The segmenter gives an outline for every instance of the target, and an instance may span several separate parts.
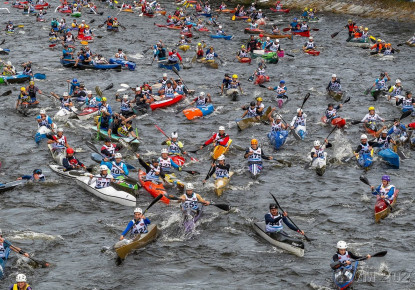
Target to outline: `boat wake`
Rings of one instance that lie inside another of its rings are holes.
[[[51,235],[43,233],[39,233],[30,231],[25,231],[25,232],[14,234],[15,235],[8,237],[12,240],[45,240],[49,241],[60,240],[64,240],[64,238],[62,236],[58,235]]]

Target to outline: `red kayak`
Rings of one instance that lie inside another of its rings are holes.
[[[184,27],[180,26],[176,26],[172,24],[168,25],[158,24],[154,23],[155,26],[159,27],[163,27],[169,29],[180,30]],[[189,28],[190,28],[193,26],[191,25],[186,26]]]
[[[38,4],[34,6],[35,11],[36,10],[41,10],[46,9],[50,6],[49,5],[48,3],[43,3],[45,4]]]
[[[83,109],[81,113],[77,114],[77,117],[81,120],[86,120],[98,114],[98,108],[96,107],[90,107]]]
[[[77,37],[77,39],[84,41],[89,41],[89,42],[93,41],[93,37],[91,36],[86,36],[82,34],[79,34]]]
[[[290,9],[280,9],[270,8],[270,10],[274,12],[289,13]]]
[[[244,31],[245,34],[260,34],[265,32],[265,31],[261,29],[257,29],[245,28]]]
[[[154,198],[161,194],[165,195],[168,192],[166,192],[162,183],[157,184],[151,181],[145,181],[145,178],[146,174],[144,171],[140,170],[139,169],[138,176],[141,184]],[[160,200],[166,204],[169,204],[171,200],[164,196]]]
[[[298,35],[304,37],[310,37],[310,32],[309,30],[305,31],[292,31],[294,30],[291,31],[293,35]]]
[[[305,53],[315,56],[318,56],[320,53],[320,51],[319,51],[308,49],[309,50],[304,50]]]
[[[154,13],[143,13],[143,15],[147,17],[152,18],[154,17]]]
[[[251,63],[251,58],[247,57],[242,57],[244,58],[238,58],[239,62],[242,63]]]
[[[331,120],[331,124],[334,126],[337,126],[339,128],[343,128],[346,124],[346,120],[342,118],[339,117]],[[327,120],[326,116],[323,116],[321,119],[322,122],[326,124],[327,124]]]
[[[254,83],[255,84],[263,84],[265,82],[269,82],[270,78],[268,77],[270,76],[261,75],[257,76],[257,77]]]
[[[399,193],[399,191],[397,188],[395,191],[395,195],[393,200],[390,204],[390,207],[389,207],[386,203],[384,199],[383,199],[379,196],[377,196],[377,200],[375,204],[374,210],[375,220],[376,223],[380,222],[381,219],[383,219],[388,216],[391,211],[391,209],[389,208],[391,207],[394,208],[396,204],[397,197]]]
[[[151,109],[153,110],[173,105],[182,100],[183,97],[184,96],[176,93],[175,94],[174,98],[163,98],[162,100],[154,102],[150,104]]]
[[[191,38],[193,36],[191,32],[180,32],[181,35],[185,35],[186,38]]]
[[[198,32],[209,32],[211,31],[207,28],[204,27],[196,30],[200,31]]]
[[[415,128],[415,122],[413,123],[411,123],[407,125],[407,126],[411,128]]]
[[[185,158],[183,156],[179,155],[172,155],[170,156],[169,156],[177,165],[182,166],[183,166],[185,162]]]

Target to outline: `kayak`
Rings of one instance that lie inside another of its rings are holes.
[[[254,50],[251,54],[252,58],[262,57],[267,63],[278,63],[279,60],[278,55],[276,52],[266,52],[263,50]]]
[[[145,181],[145,178],[146,174],[144,171],[140,170],[138,172],[138,177],[142,186],[143,187],[144,187],[146,191],[150,193],[154,198],[161,194],[166,195],[167,193],[162,183],[161,182],[157,183],[155,183],[151,181]],[[166,204],[169,204],[171,200],[166,197],[164,195],[160,200]]]
[[[295,132],[296,132],[298,136],[300,136],[301,139],[304,140],[306,136],[306,126],[299,125],[295,128]]]
[[[211,114],[214,110],[214,108],[212,104],[208,104],[210,105],[202,106],[198,106],[194,108],[190,108],[183,110],[183,114],[185,115],[188,120],[192,120],[196,118],[202,117]]]
[[[353,38],[349,41],[348,41],[346,45],[348,46],[359,47],[365,48],[369,48],[371,45],[369,41],[369,38],[364,39],[360,38]]]
[[[322,176],[324,175],[326,168],[326,157],[322,158],[316,158],[313,160],[311,168],[315,169],[317,175]]]
[[[60,109],[54,116],[53,119],[58,121],[65,122],[70,118],[72,118],[76,116],[76,113],[74,113],[78,110],[74,107],[72,107],[70,111],[64,108]]]
[[[92,160],[100,164],[101,164],[102,161],[104,157],[101,155],[97,153],[93,152],[90,156]],[[123,162],[127,167],[128,170],[136,170],[136,168],[132,165],[123,161]]]
[[[280,131],[267,133],[269,134],[267,135],[270,140],[270,142],[274,147],[275,150],[279,150],[284,144],[288,136],[288,132],[285,130]]]
[[[203,16],[209,18],[213,17],[212,16],[212,14],[210,13],[199,13],[198,16]]]
[[[155,16],[154,13],[143,13],[143,16],[150,17],[148,18],[153,18]]]
[[[351,265],[352,266],[347,268],[343,266],[341,267],[340,267],[333,272],[333,279],[334,283],[338,289],[344,290],[350,288],[355,278],[358,265],[358,261],[353,261]]]
[[[256,76],[256,81],[255,79],[254,85],[261,84],[266,83],[264,82],[268,82],[270,81],[270,77],[265,75],[260,75]]]
[[[183,215],[183,227],[186,234],[192,233],[196,227],[197,223],[197,221],[201,218],[203,211],[203,206],[201,206],[198,211],[187,209],[182,211]]]
[[[164,16],[167,12],[166,10],[158,10],[154,11],[155,14],[159,14]]]
[[[243,58],[238,58],[238,61],[241,63],[248,63],[250,64],[252,59],[248,57],[241,57]]]
[[[274,12],[289,13],[290,11],[290,9],[280,9],[270,8],[270,10]]]
[[[317,56],[320,54],[320,51],[313,50],[311,49],[306,49],[308,50],[304,50],[304,52],[310,55]]]
[[[45,139],[47,134],[51,133],[51,129],[50,129],[45,126],[40,126],[42,127],[39,127],[36,134],[34,138],[36,143],[39,144],[42,139]]]
[[[238,89],[227,89],[225,92],[226,95],[231,97],[232,99],[232,101],[236,101],[238,98],[239,93]]]
[[[211,31],[207,28],[203,27],[199,29],[197,29],[197,31],[202,32],[209,32]]]
[[[90,119],[90,118],[95,116],[98,115],[99,111],[97,107],[86,107],[88,108],[84,108],[77,116],[80,120],[85,120]]]
[[[270,37],[272,39],[289,38],[292,40],[293,38],[293,34],[263,34],[264,37]]]
[[[110,58],[109,61],[110,64],[120,64],[124,67],[129,69],[130,71],[134,71],[136,67],[136,63],[132,62],[133,61],[128,61],[124,59],[120,58]]]
[[[18,180],[14,181],[3,184],[0,185],[0,192],[4,192],[8,190],[10,190],[18,186],[26,183],[28,181],[26,180]]]
[[[154,102],[150,104],[150,108],[153,110],[173,105],[177,103],[183,99],[183,95],[177,94],[179,93],[174,93],[174,97],[172,98],[163,98],[162,100]]]
[[[80,69],[86,69],[105,70],[114,69],[120,71],[121,71],[122,66],[119,64],[95,64],[92,62],[91,64],[87,64],[79,63],[78,64],[76,67],[74,66],[76,60],[72,59],[60,59],[61,64],[65,67],[68,67]]]
[[[245,34],[260,34],[264,32],[265,32],[265,31],[261,29],[257,29],[245,28],[244,31]]]
[[[259,120],[257,118],[253,117],[249,118],[245,118],[236,122],[237,124],[238,129],[242,131],[250,127],[255,123],[263,122],[266,121],[271,110],[271,106],[270,105],[262,115]]]
[[[291,30],[292,34],[294,35],[298,35],[304,37],[310,37],[310,31],[308,30],[304,31],[300,30]]]
[[[22,83],[30,80],[30,76],[28,75],[24,75],[23,73],[19,73],[19,74],[8,76],[4,75],[0,75],[0,84],[7,83],[11,84],[12,83]]]
[[[337,126],[339,128],[343,128],[346,124],[346,120],[342,118],[338,117],[333,119],[329,122],[334,126]],[[325,116],[324,115],[321,119],[322,122],[326,124],[327,124],[327,117]]]
[[[267,233],[265,223],[263,220],[262,222],[253,222],[252,224],[253,228],[257,234],[273,245],[286,251],[296,255],[300,257],[304,257],[304,243],[299,239],[293,238],[283,231],[271,233]]]
[[[373,150],[372,148],[371,153],[365,153],[361,155],[357,156],[357,160],[359,165],[363,168],[367,170],[372,164],[373,162]]]
[[[378,137],[376,136],[377,134],[378,129],[379,131],[377,124],[375,123],[372,125],[371,123],[369,128],[367,125],[370,125],[366,123],[364,123],[363,126],[367,133],[375,137]],[[376,130],[373,130],[374,129]]]
[[[49,4],[45,2],[44,4],[36,4],[34,7],[35,10],[40,10],[47,9],[49,6]]]
[[[77,177],[85,176],[85,171],[81,170],[72,170],[66,171],[64,167],[62,165],[50,164],[49,163],[49,167],[56,173],[62,176],[67,177],[74,179],[79,178]],[[87,174],[89,174],[88,172]]]
[[[205,58],[200,58],[196,60],[197,62],[205,64],[205,66],[210,67],[208,68],[218,69],[219,65],[218,64],[215,60],[211,59],[213,60],[208,60]]]
[[[181,44],[178,48],[183,51],[185,52],[190,49],[190,45],[184,44],[182,46]]]
[[[233,176],[234,172],[229,172],[229,178],[225,177],[223,178],[219,178],[215,179],[214,188],[214,190],[217,196],[220,197],[223,193],[226,187],[229,183],[230,182],[230,178]]]
[[[375,222],[377,223],[381,221],[379,220],[386,218],[389,214],[391,212],[390,208],[383,199],[379,196],[377,196],[377,200],[375,204],[374,211]],[[390,205],[393,209],[396,204],[397,197],[399,193],[399,191],[400,190],[396,189],[395,196],[393,201]]]
[[[236,11],[235,7],[234,9],[216,9],[215,12],[224,13],[235,13]]]
[[[321,19],[318,17],[312,17],[314,18],[306,17],[308,18],[303,18],[306,22],[311,23],[316,23],[320,22]]]
[[[256,163],[257,162],[252,162],[248,165],[248,169],[251,175],[254,179],[260,174],[263,168],[262,166],[262,162]]]
[[[176,70],[180,71],[180,67],[179,63],[172,64],[168,64],[166,60],[161,60],[163,61],[158,61],[158,67],[161,68],[166,68],[164,69],[172,70],[174,66],[176,69]]]
[[[66,147],[62,146],[63,147],[54,147],[52,144],[48,144],[48,148],[51,155],[53,159],[58,165],[62,166],[62,161],[66,156]]]
[[[75,12],[71,14],[71,17],[76,17],[77,18],[81,17],[81,12]]]
[[[172,24],[173,25],[168,25],[158,24],[154,23],[155,26],[160,27],[166,28],[169,29],[180,30],[184,27],[182,26],[176,26]],[[191,26],[192,25],[187,26],[190,28]]]
[[[7,247],[4,252],[4,257],[2,258],[0,258],[0,281],[4,276],[4,272],[7,260],[9,256],[11,250],[10,247]]]
[[[380,150],[378,153],[379,156],[382,157],[383,160],[387,162],[394,167],[394,168],[399,169],[400,162],[399,155],[389,148],[385,148],[387,149]]]
[[[285,54],[284,50],[280,50],[282,51],[277,51],[278,58],[282,58],[286,55]]]
[[[82,34],[78,34],[77,39],[82,41],[93,42],[93,37],[91,36],[86,36]]]
[[[216,39],[221,39],[230,40],[234,37],[231,35],[210,35],[211,38]]]
[[[405,44],[411,47],[415,47],[415,43],[411,43],[408,41],[406,42],[405,43]]]
[[[231,17],[231,20],[245,20],[249,19],[249,16],[235,16],[235,15]]]
[[[333,91],[329,90],[328,92],[327,90],[328,95],[334,99],[334,100],[339,101],[341,100],[344,94],[344,92],[337,91]]]
[[[230,138],[226,146],[218,145],[215,147],[212,153],[212,158],[215,160],[221,155],[223,154],[224,156],[228,150],[232,142],[232,138],[231,140]]]
[[[185,158],[183,156],[179,155],[172,155],[168,156],[178,165],[181,166],[183,166],[185,162]]]
[[[120,259],[125,259],[127,255],[133,251],[144,247],[148,244],[152,242],[157,238],[158,232],[158,228],[156,224],[151,224],[147,227],[148,231],[149,232],[136,235],[131,239],[125,239],[121,241],[118,241],[114,246],[115,251]]]
[[[180,32],[180,34],[185,36],[186,38],[190,38],[194,35],[190,32]]]
[[[115,189],[112,185],[104,188],[99,189],[95,188],[96,184],[96,179],[92,179],[91,185],[89,183],[91,178],[82,176],[84,177],[76,177],[76,183],[82,188],[100,198],[107,201],[117,203],[121,205],[132,207],[136,207],[136,197],[127,192]]]
[[[110,137],[112,141],[117,141],[122,140],[127,143],[131,145],[136,145],[137,147],[140,143],[141,142],[137,139],[133,140],[135,138],[131,137],[123,137],[113,134],[110,135],[112,136],[108,136],[108,130],[100,129],[99,134],[100,135],[107,137]],[[91,126],[90,128],[96,132],[98,131],[97,127],[95,126]]]

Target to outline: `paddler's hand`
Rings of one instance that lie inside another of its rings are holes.
[[[119,239],[120,241],[124,239],[124,236],[122,234]]]
[[[108,162],[109,161],[107,157],[105,157],[104,160],[106,162]]]
[[[270,156],[269,159],[272,160],[273,158],[273,156]]]
[[[139,153],[135,153],[137,158],[141,158],[140,157]]]
[[[210,202],[209,201],[205,201],[203,204],[206,206],[210,205]]]
[[[305,235],[304,231],[300,230],[296,231],[302,235]]]
[[[349,261],[345,261],[346,266],[347,265],[350,265],[351,263],[351,261],[347,260]]]
[[[28,253],[24,253],[23,255],[28,258],[30,257]]]
[[[372,191],[373,192],[375,188],[374,186],[370,186],[370,187]]]
[[[206,180],[203,180],[202,183],[205,184],[206,182]]]
[[[205,147],[203,146],[204,145],[200,146],[200,150],[201,150]]]
[[[370,259],[371,257],[371,255],[369,253],[366,257],[368,258],[366,259]]]
[[[288,215],[288,213],[284,211],[283,214],[284,217],[287,217]]]

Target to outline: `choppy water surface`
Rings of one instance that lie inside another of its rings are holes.
[[[12,283],[18,271],[26,273],[35,289],[114,289],[126,287],[160,289],[199,288],[244,289],[254,287],[261,289],[272,287],[326,289],[332,288],[329,264],[338,240],[343,239],[351,243],[351,249],[361,255],[388,249],[388,256],[363,263],[361,279],[355,286],[359,289],[414,289],[414,276],[407,276],[413,270],[414,220],[411,210],[413,204],[411,174],[414,164],[413,158],[403,161],[399,170],[393,170],[378,160],[367,175],[371,183],[380,183],[380,175],[390,174],[393,182],[401,190],[397,209],[380,224],[374,224],[373,209],[375,201],[366,185],[358,181],[362,171],[353,163],[340,165],[339,159],[349,154],[362,133],[360,127],[351,125],[331,136],[334,147],[326,151],[334,161],[322,178],[303,168],[313,140],[323,138],[332,130],[319,122],[328,102],[332,101],[325,94],[325,88],[333,72],[341,78],[343,87],[353,99],[341,109],[341,116],[351,119],[360,119],[372,104],[386,120],[400,115],[400,109],[383,99],[375,103],[362,92],[370,86],[381,71],[387,71],[393,80],[400,78],[405,88],[414,89],[414,51],[404,45],[394,61],[382,61],[369,56],[367,50],[345,46],[346,30],[331,40],[330,34],[341,29],[347,21],[347,15],[322,15],[323,21],[311,25],[321,31],[312,33],[322,52],[319,58],[301,54],[301,47],[307,39],[296,36],[293,41],[281,39],[282,47],[296,58],[283,58],[278,65],[269,65],[267,69],[273,87],[281,79],[286,80],[291,100],[281,112],[286,120],[291,120],[306,93],[310,92],[311,96],[304,108],[308,116],[308,139],[301,143],[291,137],[281,152],[274,152],[266,137],[269,128],[262,124],[238,133],[234,120],[242,115],[240,107],[257,96],[263,96],[265,105],[275,105],[273,93],[246,82],[257,66],[234,62],[235,51],[249,38],[242,31],[246,24],[230,21],[228,16],[220,16],[226,32],[235,35],[232,41],[211,40],[204,34],[195,33],[199,38],[194,43],[203,40],[212,45],[226,62],[217,71],[196,65],[180,73],[188,88],[212,93],[216,112],[207,118],[188,122],[182,114],[174,115],[175,108],[154,111],[150,118],[144,117],[135,121],[142,143],[139,152],[147,156],[158,155],[163,137],[152,124],[153,118],[166,132],[177,131],[188,149],[201,145],[219,125],[224,125],[236,145],[247,147],[251,137],[259,138],[265,152],[293,163],[293,167],[283,167],[265,161],[264,173],[255,181],[249,178],[243,152],[234,148],[226,155],[235,173],[230,187],[219,200],[214,194],[212,184],[202,187],[201,182],[209,168],[209,152],[207,148],[196,155],[202,161],[188,166],[203,173],[194,178],[184,173],[179,174],[184,180],[193,182],[204,198],[236,206],[232,212],[226,213],[209,206],[193,240],[187,240],[178,230],[181,219],[177,203],[170,206],[159,203],[149,211],[148,217],[162,228],[162,234],[156,242],[129,256],[121,266],[116,266],[114,253],[109,250],[117,240],[126,223],[132,218],[132,209],[101,200],[79,188],[74,182],[56,175],[46,165],[52,161],[44,144],[36,148],[33,138],[36,129],[35,112],[25,119],[13,110],[19,86],[13,85],[13,95],[0,98],[0,124],[1,182],[10,181],[39,167],[46,172],[48,183],[29,185],[1,194],[0,213],[0,226],[8,239],[40,259],[48,260],[53,266],[48,269],[33,269],[13,254],[0,288],[4,289]],[[36,83],[43,92],[53,91],[60,94],[67,89],[66,80],[76,77],[92,89],[97,85],[104,87],[113,82],[115,88],[105,93],[113,107],[120,108],[114,96],[121,83],[136,85],[146,81],[157,81],[165,71],[150,65],[151,51],[140,58],[143,51],[161,38],[171,48],[178,40],[178,32],[154,27],[153,22],[164,23],[165,17],[143,18],[136,14],[122,13],[117,16],[128,29],[117,34],[107,34],[104,28],[95,30],[94,34],[105,36],[89,46],[109,58],[120,46],[130,55],[137,56],[138,69],[134,72],[73,71],[62,67],[59,62],[60,50],[49,50],[47,44],[49,24],[34,23],[34,17],[24,17],[13,9],[13,15],[2,14],[3,19],[25,24],[24,33],[0,37],[7,39],[3,47],[13,50],[8,57],[15,66],[29,59],[34,63],[35,72],[47,73],[47,79]],[[305,258],[299,258],[273,247],[253,233],[249,222],[262,219],[271,200],[270,190],[276,195],[280,203],[314,242],[306,244]],[[413,24],[371,19],[354,19],[369,27],[373,34],[395,44],[405,42],[413,32]],[[63,125],[69,144],[86,149],[77,156],[90,165],[89,151],[84,142],[94,137],[83,122],[72,120]],[[218,94],[224,72],[239,74],[246,95],[236,102]],[[293,16],[268,14],[273,22],[284,28]],[[57,110],[57,104],[41,95],[42,105],[52,117]],[[141,189],[138,206],[147,207],[152,197]],[[103,16],[88,15],[87,20],[96,19],[94,28],[109,15],[107,10]],[[189,63],[194,54],[192,50],[182,54]],[[169,77],[176,77],[173,72],[168,71]],[[173,4],[165,3],[171,11]],[[51,12],[46,19],[57,15]],[[0,92],[9,89],[2,85]]]

